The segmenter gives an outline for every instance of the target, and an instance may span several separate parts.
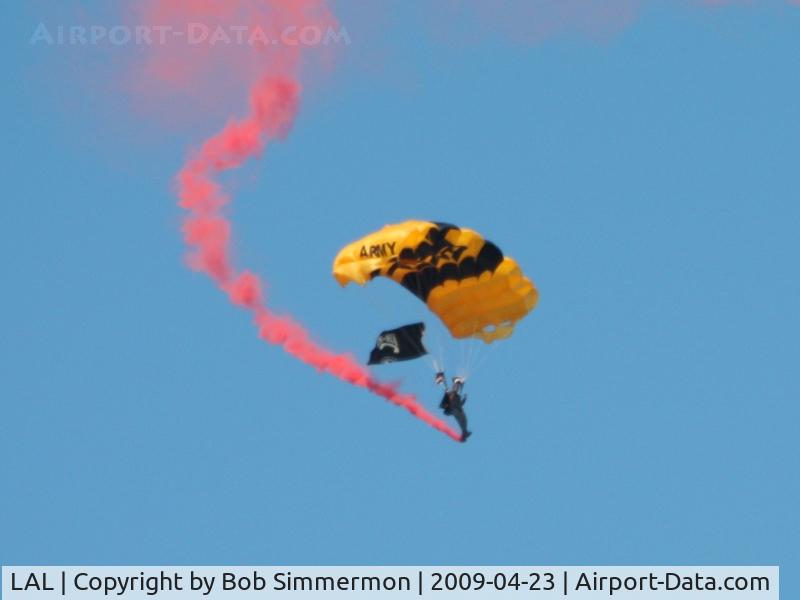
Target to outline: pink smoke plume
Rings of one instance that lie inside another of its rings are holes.
[[[215,179],[219,173],[240,167],[249,159],[260,156],[268,143],[287,135],[297,113],[301,87],[297,78],[300,48],[288,47],[265,55],[260,75],[251,86],[249,113],[244,119],[230,121],[220,132],[208,139],[187,161],[176,177],[180,206],[188,212],[183,228],[185,241],[192,251],[188,261],[192,267],[207,274],[228,296],[231,302],[252,312],[261,338],[269,343],[281,346],[289,354],[322,372],[328,373],[352,385],[363,388],[386,400],[404,408],[417,418],[459,442],[460,435],[426,410],[412,395],[399,392],[395,386],[381,382],[350,355],[334,352],[313,341],[303,326],[288,316],[275,315],[265,304],[260,277],[248,271],[239,271],[233,263],[230,250],[232,226],[221,210],[230,202],[230,197]],[[190,11],[194,8],[213,9],[215,18],[233,13],[244,14],[235,9],[251,9],[249,16],[256,19],[255,9],[260,9],[272,28],[284,24],[297,27],[309,22],[308,15],[328,17],[323,0],[267,0],[230,1],[226,4],[207,2],[168,2],[158,4],[161,9]]]

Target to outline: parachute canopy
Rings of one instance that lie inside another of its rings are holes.
[[[517,322],[534,308],[538,299],[538,292],[513,259],[505,256],[497,246],[473,230],[444,223],[412,220],[388,226],[342,248],[334,261],[333,274],[341,286],[353,282],[363,285],[379,276],[387,277],[400,284],[427,304],[428,308],[440,318],[455,338],[476,337],[488,343],[510,336]]]

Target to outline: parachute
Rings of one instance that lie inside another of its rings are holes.
[[[509,337],[513,333],[515,325],[537,305],[538,293],[532,281],[524,275],[515,260],[504,255],[498,247],[473,230],[445,223],[411,220],[398,224],[390,225],[342,248],[334,260],[333,275],[343,287],[352,281],[363,286],[378,276],[390,278],[419,298],[440,319],[454,338],[477,338],[489,343]]]

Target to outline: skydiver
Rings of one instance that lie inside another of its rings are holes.
[[[463,409],[467,399],[466,394],[462,397],[461,393],[464,383],[464,379],[460,377],[452,377],[453,387],[448,389],[444,373],[439,371],[436,376],[435,382],[444,386],[445,392],[439,405],[445,415],[453,416],[461,429],[461,442],[465,442],[471,434],[467,429],[467,418]]]

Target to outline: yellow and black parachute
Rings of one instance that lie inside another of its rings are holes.
[[[400,284],[427,304],[428,308],[439,317],[455,338],[479,338],[488,343],[510,336],[517,322],[534,308],[538,299],[537,290],[512,258],[506,257],[498,247],[473,230],[444,223],[412,220],[388,226],[342,248],[334,261],[333,274],[342,286],[352,282],[363,285],[378,276],[387,277]]]

